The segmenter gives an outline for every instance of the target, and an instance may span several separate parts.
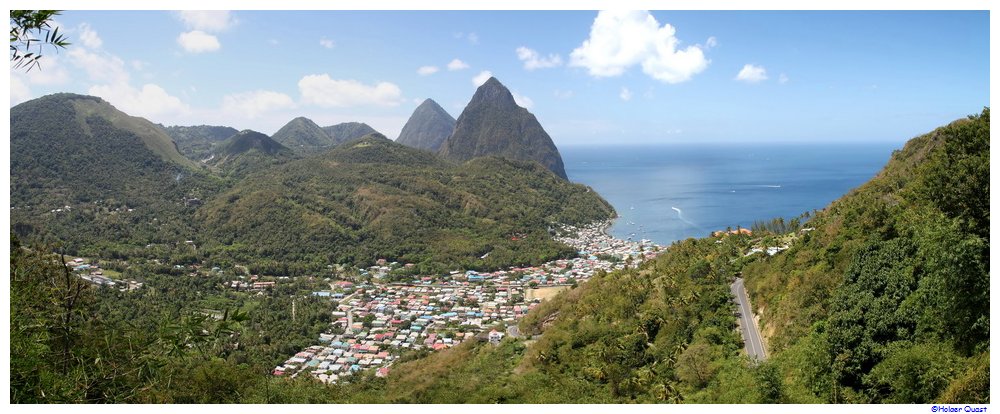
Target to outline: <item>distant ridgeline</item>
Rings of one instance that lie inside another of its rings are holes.
[[[336,400],[341,402],[448,403],[556,403],[688,402],[701,403],[989,403],[989,108],[980,113],[910,140],[873,179],[846,195],[786,234],[778,234],[762,229],[674,243],[664,254],[638,268],[599,276],[542,304],[520,322],[520,332],[537,338],[506,338],[498,346],[468,342],[448,351],[394,366],[388,377],[352,383]],[[745,358],[727,285],[741,271],[764,333],[769,359],[755,364]],[[771,254],[754,253],[772,246],[782,246]]]
[[[365,124],[352,122],[322,128],[307,118],[295,118],[271,137],[253,131],[214,126],[166,127],[122,113],[100,98],[69,94],[56,94],[26,102],[11,109],[11,229],[27,243],[52,242],[71,254],[110,258],[147,257],[186,264],[201,261],[223,265],[245,265],[254,272],[292,276],[325,270],[331,264],[368,265],[380,258],[415,264],[414,271],[443,271],[460,267],[488,269],[540,262],[576,254],[572,249],[551,240],[546,230],[551,223],[579,224],[613,217],[613,208],[589,188],[567,182],[561,164],[554,175],[534,159],[517,155],[532,152],[526,148],[513,153],[505,143],[495,151],[481,151],[450,159],[390,141]],[[430,151],[446,130],[454,143],[463,141],[444,124],[455,121],[429,99],[416,111],[406,131]],[[494,79],[483,88],[504,88]],[[483,125],[497,135],[498,124]],[[511,140],[510,136],[495,135],[497,140]],[[511,241],[511,234],[528,236]]]

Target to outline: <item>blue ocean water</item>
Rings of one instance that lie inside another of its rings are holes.
[[[743,145],[697,144],[653,146],[634,146],[566,147],[560,148],[569,180],[591,186],[615,207],[620,217],[612,228],[611,233],[618,238],[649,239],[662,245],[690,237],[705,237],[713,231],[739,226],[750,228],[754,222],[780,217],[788,219],[822,208],[874,176],[887,162],[893,150],[903,146],[895,143],[861,144],[765,144]]]

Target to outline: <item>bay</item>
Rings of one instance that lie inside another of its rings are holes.
[[[824,207],[874,176],[887,162],[893,150],[903,145],[895,143],[852,143],[848,144],[686,144],[651,146],[581,146],[560,148],[566,170],[571,181],[591,186],[615,207],[619,215],[610,232],[617,238],[649,239],[663,246],[690,237],[705,237],[713,231],[739,227],[750,228],[754,222],[780,217],[787,220]]]

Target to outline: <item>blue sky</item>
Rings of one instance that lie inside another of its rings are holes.
[[[989,12],[777,12],[671,11],[598,13],[593,11],[454,12],[242,11],[206,13],[159,12],[65,11],[57,21],[74,43],[69,49],[44,57],[41,71],[11,71],[11,105],[49,93],[65,91],[102,96],[123,111],[168,125],[212,124],[254,129],[270,135],[295,116],[306,116],[323,125],[362,120],[394,139],[414,108],[425,98],[433,98],[457,118],[475,90],[475,80],[488,71],[511,89],[521,104],[535,114],[558,145],[700,142],[900,142],[989,105]]]

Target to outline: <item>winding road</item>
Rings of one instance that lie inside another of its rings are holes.
[[[731,292],[735,299],[738,309],[739,323],[741,330],[741,334],[744,339],[746,352],[752,359],[761,360],[766,360],[766,354],[758,326],[753,316],[752,308],[742,278],[737,278],[731,286]]]

